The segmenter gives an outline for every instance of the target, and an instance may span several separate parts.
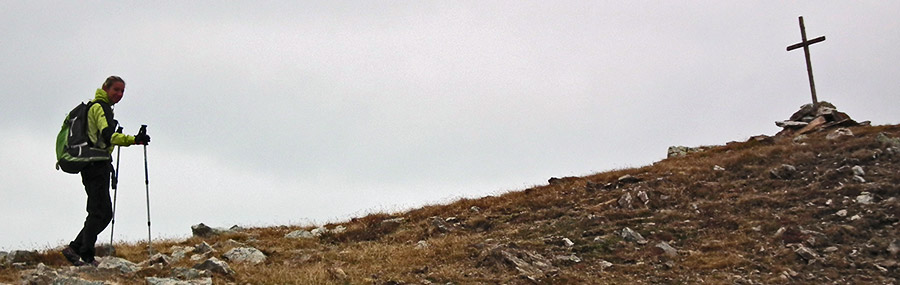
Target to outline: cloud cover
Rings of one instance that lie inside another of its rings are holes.
[[[53,171],[52,142],[64,114],[80,101],[88,100],[106,76],[117,73],[128,82],[124,100],[116,106],[116,117],[130,134],[146,123],[154,141],[148,148],[153,236],[187,236],[190,225],[202,222],[216,226],[319,223],[380,210],[391,211],[463,197],[479,197],[544,183],[549,176],[582,175],[614,168],[639,166],[665,157],[666,146],[715,144],[778,131],[772,121],[785,119],[810,98],[802,51],[785,52],[785,47],[800,40],[796,16],[804,14],[809,36],[826,35],[828,40],[810,47],[819,96],[857,119],[882,124],[898,123],[896,108],[900,54],[896,3],[782,2],[725,3],[716,1],[687,3],[571,1],[536,2],[314,2],[274,1],[226,3],[195,1],[185,3],[99,2],[84,3],[15,1],[0,12],[0,52],[3,56],[0,83],[5,87],[0,136],[0,220],[5,230],[0,236],[0,249],[59,245],[75,236],[83,221],[85,197],[78,176]],[[139,147],[122,148],[122,177],[116,238],[135,241],[147,235],[142,153]]]

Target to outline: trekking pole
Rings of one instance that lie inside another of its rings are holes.
[[[152,256],[152,250],[151,227],[150,212],[149,189],[149,180],[147,162],[147,146],[145,143],[143,148],[144,154],[145,178],[145,185],[147,201],[147,217],[148,223],[147,221],[148,229],[148,255]],[[142,125],[139,131],[139,135],[145,135],[146,131],[147,125]]]
[[[112,212],[113,214],[111,222],[110,241],[110,249],[113,245],[113,239],[115,223],[116,204],[117,196],[117,182],[118,184],[120,154],[121,146],[117,146],[116,166],[112,180],[112,188],[114,192]],[[123,127],[117,127],[117,133],[122,133]]]

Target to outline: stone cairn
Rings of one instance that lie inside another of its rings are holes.
[[[869,121],[859,123],[850,118],[846,113],[839,112],[835,106],[829,102],[821,101],[815,106],[812,104],[805,104],[787,120],[783,121],[776,121],[775,124],[784,129],[775,135],[778,137],[793,137],[805,134],[833,128],[857,126],[862,125],[870,125]]]

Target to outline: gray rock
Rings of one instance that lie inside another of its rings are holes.
[[[637,196],[645,205],[649,203],[650,200],[649,197],[645,191],[639,191],[637,194]]]
[[[24,270],[21,274],[22,284],[51,284],[59,275],[59,273],[47,266],[40,262],[35,269],[29,270]]]
[[[667,152],[667,158],[686,156],[688,154],[702,151],[702,149],[700,148],[695,148],[684,146],[669,146]]]
[[[854,175],[852,179],[853,179],[853,181],[860,183],[866,183],[866,181],[863,177],[858,175]]]
[[[329,231],[334,234],[338,234],[342,233],[346,231],[346,227],[342,226],[343,225],[339,225]]]
[[[625,193],[624,195],[620,196],[620,197],[617,202],[620,207],[625,208],[632,208],[632,205],[633,199],[630,193]]]
[[[207,238],[219,235],[233,233],[243,229],[237,226],[233,226],[231,229],[221,228],[213,228],[206,225],[202,223],[191,226],[192,232],[194,236]]]
[[[895,138],[889,137],[886,133],[882,132],[876,136],[876,141],[884,145],[895,147],[900,147],[900,138]]]
[[[228,261],[236,263],[246,263],[254,265],[262,263],[266,261],[266,255],[257,249],[250,247],[240,247],[238,248],[234,248],[230,250],[223,255]]]
[[[662,249],[665,255],[671,258],[677,257],[678,255],[677,250],[670,246],[667,242],[661,242],[655,245],[655,247]]]
[[[850,136],[850,137],[854,136],[854,135],[850,129],[844,128],[840,128],[825,136],[827,140],[833,140],[838,139],[845,136]]]
[[[231,269],[227,263],[216,258],[213,257],[208,259],[202,263],[196,265],[192,268],[199,270],[205,270],[209,271],[213,273],[220,274],[228,276],[233,275],[235,272]]]
[[[287,234],[283,237],[293,239],[301,239],[312,238],[316,237],[309,231],[305,230],[297,230]]]
[[[648,243],[648,242],[643,236],[638,233],[627,227],[625,227],[621,232],[621,237],[626,240],[629,241],[635,242],[642,245]]]
[[[773,179],[782,179],[786,180],[788,179],[792,179],[796,177],[798,173],[796,167],[786,164],[782,164],[781,166],[774,168],[769,171],[770,177]]]
[[[38,255],[39,254],[35,251],[15,250],[9,253],[8,253],[6,258],[6,262],[11,264],[18,263],[33,264],[37,263]]]
[[[172,269],[170,276],[171,277],[183,280],[187,280],[198,279],[202,278],[211,277],[210,272],[205,270],[199,270],[192,268],[183,268],[180,267]]]
[[[810,265],[814,263],[820,259],[819,255],[818,254],[815,250],[808,248],[800,243],[794,251]]]
[[[328,232],[328,229],[323,226],[317,228],[312,230],[311,233],[314,237],[318,237]]]
[[[636,183],[641,181],[642,180],[638,178],[631,175],[626,175],[619,177],[617,181],[621,184],[627,184]]]
[[[113,269],[119,271],[123,273],[131,273],[140,270],[140,267],[136,264],[127,260],[121,258],[113,257],[102,257],[97,260],[100,261],[98,268],[103,269]]]
[[[206,242],[204,241],[199,244],[195,245],[194,248],[193,253],[198,254],[203,254],[211,252],[215,252],[215,250]]]
[[[582,259],[573,254],[569,255],[560,255],[555,257],[554,259],[559,262],[563,264],[569,265],[578,263],[582,262]]]
[[[599,263],[601,270],[604,270],[613,266],[613,264],[612,263],[605,260],[600,260]]]
[[[503,247],[498,246],[489,250],[487,260],[502,266],[512,266],[524,277],[534,282],[540,280],[549,274],[553,274],[559,271],[551,262],[537,253],[520,249]]]
[[[804,127],[808,125],[809,124],[808,122],[798,121],[776,121],[775,124],[779,127],[784,128],[799,129]]]
[[[889,245],[887,249],[886,249],[891,255],[896,256],[899,254],[900,254],[900,241],[899,241],[896,239],[894,239]]]
[[[83,279],[77,277],[67,276],[59,276],[53,280],[52,284],[55,285],[103,285],[107,283],[100,281],[91,281]]]
[[[714,165],[713,170],[716,171],[723,171],[727,170],[725,168],[718,165]]]
[[[861,194],[856,197],[856,202],[861,204],[868,205],[874,203],[874,199],[869,192],[862,192]]]
[[[429,247],[429,243],[428,242],[424,240],[420,240],[416,245],[415,248],[418,249],[424,249]]]
[[[851,169],[854,175],[861,176],[865,176],[865,172],[863,168],[862,167],[857,165],[857,166],[852,167]]]
[[[161,264],[163,266],[168,266],[172,263],[172,259],[168,256],[164,254],[160,253],[158,253],[154,255],[147,261],[148,265],[152,266],[157,264]]]
[[[388,219],[382,221],[381,223],[384,224],[402,224],[405,222],[405,218],[401,217],[398,218]],[[476,212],[480,211],[480,208],[473,206],[474,210],[471,211]]]
[[[187,254],[192,252],[196,249],[195,248],[191,246],[173,246],[171,249],[172,253],[171,257],[173,262],[176,262],[182,260],[185,256],[186,258]]]
[[[148,285],[212,285],[212,279],[208,277],[198,280],[194,280],[184,281],[176,279],[169,278],[146,277],[145,280]]]
[[[447,224],[445,220],[440,218],[436,216],[434,217],[429,218],[429,222],[433,229],[434,229],[438,232],[442,233],[446,233],[452,231],[452,229],[451,225]]]
[[[472,206],[470,209],[470,211],[477,213],[481,211],[481,208],[480,208],[476,206]]]
[[[840,217],[845,217],[848,213],[849,212],[845,209],[843,209],[838,211],[834,214]]]
[[[7,264],[7,262],[8,252],[2,251],[0,251],[0,266],[8,265]]]

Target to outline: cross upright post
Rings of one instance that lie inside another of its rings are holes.
[[[809,45],[820,42],[824,41],[826,37],[822,36],[811,40],[807,40],[804,22],[802,16],[799,16],[799,23],[800,26],[802,42],[787,47],[787,51],[789,51],[802,47],[804,51],[810,86],[812,96],[813,106],[815,108],[817,107],[818,103],[812,69],[809,49]]]

